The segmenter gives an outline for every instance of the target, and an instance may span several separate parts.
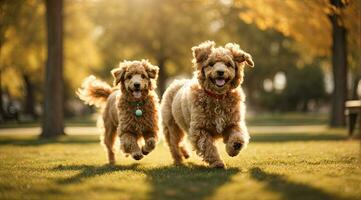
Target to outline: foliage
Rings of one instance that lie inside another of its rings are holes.
[[[281,91],[275,90],[275,89],[269,92],[265,91],[261,92],[260,102],[261,100],[260,106],[268,110],[289,111],[293,111],[297,110],[302,111],[309,111],[311,104],[313,107],[312,109],[317,111],[320,106],[325,101],[326,97],[323,70],[318,66],[318,62],[316,66],[312,65],[305,66],[301,68],[293,67],[289,67],[284,71],[287,79],[287,83],[285,89]]]
[[[167,78],[184,74],[188,74],[192,71],[191,56],[190,48],[195,45],[207,39],[212,39],[211,28],[210,23],[214,17],[213,13],[214,9],[211,3],[200,1],[166,0],[123,0],[121,1],[112,0],[108,1],[98,1],[93,3],[94,9],[104,10],[106,12],[92,12],[95,21],[102,33],[99,38],[99,46],[102,52],[104,64],[107,70],[102,70],[104,77],[109,77],[109,70],[114,67],[119,61],[146,58],[152,62],[160,67],[158,83],[158,89],[161,94],[165,90]]]
[[[69,0],[65,2],[65,23],[64,21],[65,29],[64,37],[65,37],[64,49],[65,53],[64,64],[65,70],[64,75],[66,83],[68,87],[67,96],[74,98],[74,92],[79,86],[85,77],[89,76],[89,74],[101,68],[100,64],[101,60],[97,47],[95,43],[97,39],[94,32],[95,26],[90,17],[88,12],[89,8],[88,6],[80,1],[75,1]]]
[[[181,73],[183,70],[190,71],[190,48],[195,44],[203,40],[207,39],[206,34],[209,30],[208,24],[211,17],[211,12],[206,12],[209,7],[205,4],[198,1],[166,0],[112,0],[108,1],[95,1],[92,6],[94,10],[91,12],[98,29],[101,33],[98,41],[103,57],[105,67],[112,68],[121,60],[132,59],[148,58],[156,64],[166,63],[167,72],[172,76],[176,72]],[[95,10],[103,10],[99,13]]]
[[[242,12],[240,12],[240,18],[248,23],[255,23],[260,29],[264,30],[268,28],[273,28],[281,32],[287,36],[293,37],[304,53],[311,55],[316,55],[321,56],[330,55],[331,51],[332,40],[331,33],[332,28],[329,20],[328,15],[332,13],[338,13],[341,18],[339,22],[342,25],[346,27],[349,32],[349,41],[351,48],[361,48],[360,30],[361,26],[360,18],[361,2],[357,0],[345,0],[346,4],[346,8],[337,8],[331,4],[329,0],[304,1],[284,0],[286,1],[272,0],[253,0],[255,1],[237,0],[236,5],[245,7],[246,9]]]
[[[5,14],[8,18],[4,21],[10,22],[2,27],[4,41],[1,45],[1,55],[0,63],[4,85],[3,87],[7,88],[11,94],[16,97],[22,97],[23,93],[22,74],[26,74],[31,77],[31,81],[39,87],[37,91],[40,96],[45,60],[46,43],[45,28],[45,8],[42,0],[27,0],[19,5],[14,1],[3,4],[9,7],[16,7],[16,9],[7,9]],[[99,67],[99,58],[97,50],[94,43],[92,34],[93,26],[86,13],[86,10],[80,2],[68,1],[65,7],[65,50],[65,77],[69,88],[68,92],[72,93],[81,82],[81,80],[97,67]],[[20,80],[14,84],[14,79]]]
[[[23,95],[21,88],[23,87],[22,80],[22,74],[32,75],[30,77],[33,82],[41,82],[42,76],[38,76],[38,74],[42,74],[45,55],[45,46],[44,20],[43,15],[44,11],[44,7],[41,3],[42,1],[38,0],[36,1],[26,1],[21,5],[16,2],[8,2],[8,4],[3,4],[3,6],[11,7],[14,8],[5,10],[5,15],[8,19],[4,19],[9,23],[2,25],[2,34],[0,37],[4,37],[4,41],[1,45],[1,52],[0,63],[4,85],[14,97],[18,97]]]
[[[304,1],[284,0],[260,0],[248,1],[244,0],[224,1],[213,0],[209,1],[159,0],[118,0],[76,1],[66,0],[64,12],[65,34],[64,33],[65,69],[64,75],[67,101],[75,99],[74,92],[85,76],[93,73],[110,82],[112,78],[109,72],[119,61],[146,58],[161,67],[160,86],[163,90],[166,86],[166,81],[179,76],[191,76],[192,69],[190,48],[205,40],[215,40],[219,46],[229,42],[239,43],[242,48],[253,55],[256,65],[254,69],[247,69],[244,85],[251,106],[258,106],[264,103],[265,98],[274,98],[263,92],[263,79],[272,78],[277,72],[290,70],[301,73],[296,67],[304,67],[312,64],[321,58],[323,62],[329,60],[331,40],[331,26],[327,15],[334,12],[340,13],[342,17],[341,23],[348,28],[349,50],[348,59],[353,72],[361,73],[360,67],[361,59],[358,55],[360,50],[360,20],[353,20],[360,17],[360,1],[348,1],[348,6],[340,10],[330,6],[329,0]],[[23,100],[27,91],[23,75],[28,75],[35,88],[36,102],[42,102],[43,74],[46,47],[44,5],[43,0],[26,0],[21,3],[17,1],[1,0],[0,60],[2,88],[8,90],[12,96]],[[284,92],[296,91],[295,87]],[[330,69],[323,68],[327,74]]]
[[[240,12],[240,18],[247,23],[253,23],[263,30],[271,28],[279,31],[295,40],[294,46],[304,58],[305,64],[312,63],[315,57],[323,56],[327,56],[332,63],[333,80],[334,86],[331,104],[330,121],[331,126],[345,126],[344,109],[344,103],[347,98],[347,93],[349,89],[347,85],[348,68],[353,69],[352,78],[355,79],[352,89],[354,94],[361,71],[361,60],[355,53],[361,51],[361,40],[360,36],[361,24],[360,20],[361,12],[361,1],[343,0],[296,1],[290,0],[281,1],[275,0],[266,1],[262,0],[248,1],[244,0],[237,0],[236,5],[244,10]]]
[[[221,35],[229,35],[223,39],[227,41],[231,39],[240,44],[243,49],[251,53],[256,63],[256,67],[247,71],[246,80],[244,84],[247,94],[247,98],[253,107],[274,110],[301,110],[300,105],[303,102],[308,102],[312,99],[318,101],[325,97],[324,82],[318,80],[323,80],[323,72],[320,67],[320,62],[318,62],[311,67],[305,66],[305,61],[301,57],[296,50],[292,48],[293,38],[286,37],[277,31],[272,29],[262,30],[258,28],[256,24],[247,24],[239,19],[239,14],[242,9],[232,6],[227,9],[224,9],[221,14],[224,21],[223,27],[219,30]],[[262,84],[265,79],[272,79],[279,72],[285,72],[287,80],[287,87],[281,94],[279,91],[265,92]],[[312,71],[311,74],[305,75],[306,71]],[[313,84],[318,87],[312,87]]]

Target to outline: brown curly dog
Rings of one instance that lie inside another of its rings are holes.
[[[159,68],[151,64],[145,59],[140,61],[127,61],[121,62],[118,68],[116,68],[111,72],[114,77],[114,86],[120,85],[120,90],[117,88],[111,88],[107,83],[97,80],[93,75],[84,80],[82,86],[77,93],[80,98],[87,104],[103,107],[102,116],[104,128],[104,133],[101,139],[107,149],[109,162],[111,164],[115,164],[114,145],[117,135],[120,139],[120,148],[126,155],[130,155],[136,160],[140,160],[146,155],[154,149],[158,140],[158,110],[159,100],[157,95],[154,90],[156,86],[156,81],[158,74]],[[143,142],[144,144],[140,149],[140,146]]]
[[[194,58],[193,63],[196,70],[194,79],[188,80],[176,80],[168,87],[163,97],[161,105],[161,111],[163,122],[163,132],[170,149],[175,164],[181,164],[183,157],[188,159],[189,155],[183,141],[186,131],[188,134],[188,138],[196,151],[211,167],[220,168],[226,167],[219,155],[218,151],[214,143],[216,139],[221,138],[226,145],[226,151],[232,157],[238,155],[241,149],[245,147],[249,141],[249,136],[245,122],[245,96],[240,85],[243,81],[245,63],[253,68],[254,63],[250,55],[239,48],[239,45],[229,43],[222,47],[215,48],[215,42],[211,41],[207,41],[192,48]]]

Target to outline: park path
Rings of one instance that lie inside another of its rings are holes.
[[[261,134],[272,133],[314,133],[321,132],[327,130],[327,125],[297,125],[293,126],[249,126],[249,133],[263,133]],[[0,128],[0,136],[13,135],[38,135],[41,131],[41,127],[23,127],[21,128]],[[65,127],[65,132],[69,135],[98,135],[100,131],[95,126],[83,127],[71,127]]]
[[[20,128],[1,128],[0,131],[0,136],[9,135],[39,135],[41,132],[41,128],[39,127],[22,127]],[[99,129],[95,127],[67,127],[66,126],[65,131],[68,135],[94,135],[99,134]]]

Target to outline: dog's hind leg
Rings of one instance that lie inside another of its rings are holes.
[[[115,156],[114,151],[115,153],[114,145],[117,133],[116,132],[116,127],[109,123],[105,123],[104,125],[105,131],[102,139],[105,146],[107,150],[108,156],[109,165],[110,164],[115,164]]]
[[[172,120],[168,123],[163,125],[163,132],[165,136],[168,145],[175,164],[178,165],[182,163],[183,156],[184,157],[188,159],[189,155],[185,147],[186,146],[180,145],[183,139],[185,134],[175,122],[176,121]]]

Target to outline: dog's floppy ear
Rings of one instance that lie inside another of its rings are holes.
[[[254,63],[252,59],[252,56],[248,53],[244,51],[240,48],[238,44],[233,43],[229,43],[225,45],[225,48],[229,50],[231,53],[235,62],[240,63],[246,62],[248,66],[253,67],[254,67]]]
[[[121,62],[119,65],[119,67],[112,70],[111,73],[113,75],[114,79],[113,85],[115,86],[119,84],[124,78],[124,75],[127,69],[127,66],[125,62]]]
[[[206,60],[207,60],[208,57],[215,45],[215,42],[213,41],[206,41],[196,46],[192,47],[192,51],[194,59],[194,63],[200,63]]]
[[[150,85],[149,89],[155,89],[157,86],[156,82],[157,82],[158,75],[159,71],[159,67],[151,64],[148,60],[144,60],[144,59],[141,61],[143,66],[144,66],[150,80],[149,81]]]
[[[142,60],[142,62],[146,69],[147,75],[148,73],[149,78],[153,79],[157,79],[159,71],[159,67],[151,64],[148,60]]]

